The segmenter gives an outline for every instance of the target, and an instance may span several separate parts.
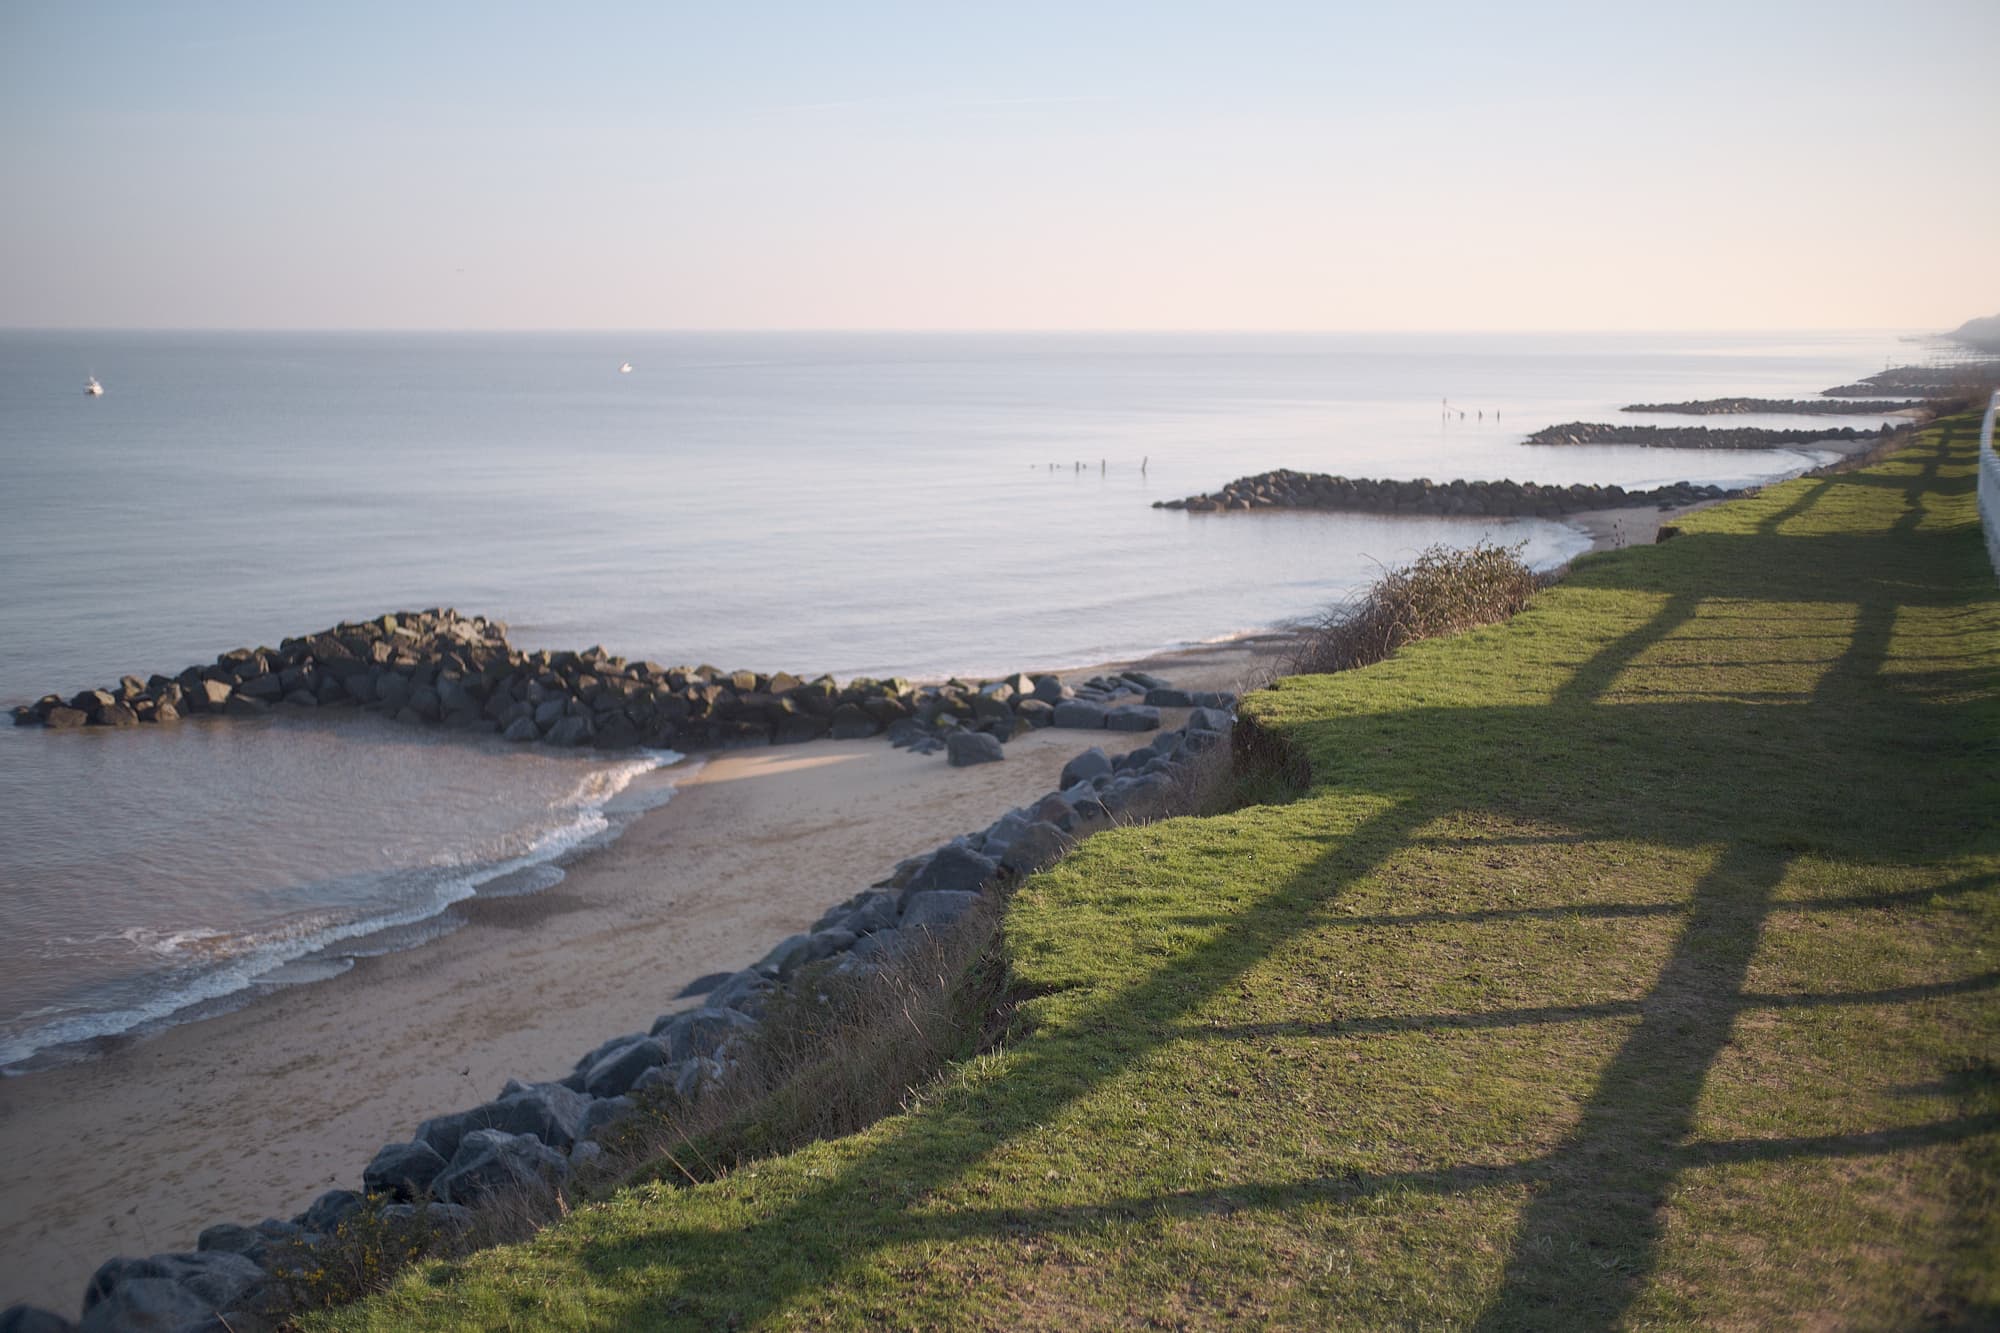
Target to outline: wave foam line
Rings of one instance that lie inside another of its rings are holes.
[[[569,822],[536,836],[519,855],[473,867],[440,881],[429,902],[401,910],[255,943],[218,967],[142,1003],[110,1011],[79,1014],[42,1025],[20,1036],[0,1038],[0,1073],[48,1049],[121,1034],[166,1019],[187,1008],[245,991],[274,969],[348,939],[424,921],[469,898],[491,880],[553,861],[614,830],[604,807],[639,777],[681,761],[683,754],[662,749],[590,774],[559,807],[576,811]],[[155,941],[200,942],[224,934],[204,928],[154,933]]]

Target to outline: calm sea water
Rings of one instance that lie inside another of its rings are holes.
[[[1072,665],[1266,626],[1313,610],[1432,542],[1524,541],[1530,560],[1553,565],[1586,545],[1564,525],[1305,515],[1210,520],[1148,507],[1274,466],[1401,478],[1738,484],[1791,474],[1821,459],[1808,451],[1741,453],[1520,446],[1521,435],[1556,420],[1607,420],[1621,403],[1728,394],[1799,397],[1919,351],[1893,333],[1726,335],[217,335],[0,332],[0,704],[204,661],[219,651],[398,607],[445,605],[506,619],[526,646],[605,646],[630,656],[811,673],[941,675]],[[466,894],[546,884],[562,851],[615,830],[620,806],[664,798],[672,755],[606,760],[415,735],[367,718],[289,719],[77,734],[0,728],[0,1061],[168,1019],[184,1006],[327,974],[357,950],[406,944]],[[1837,425],[1853,420],[1741,418],[1730,424]]]

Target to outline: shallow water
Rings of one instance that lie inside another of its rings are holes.
[[[1622,403],[1734,394],[1801,396],[1922,352],[1889,335],[256,335],[6,333],[0,344],[0,703],[209,660],[216,652],[398,607],[449,605],[507,620],[523,646],[605,645],[628,656],[848,675],[980,673],[1074,664],[1252,629],[1312,611],[1433,541],[1521,540],[1531,561],[1554,565],[1586,544],[1561,525],[1285,514],[1209,519],[1149,507],[1276,466],[1369,476],[1736,485],[1797,472],[1824,454],[1521,447],[1524,433],[1563,419],[1840,427],[1854,418],[1677,418],[1616,415]],[[636,773],[626,764],[417,735],[364,718],[326,718],[71,734],[0,730],[0,1064],[39,1046],[159,1020],[179,1003],[340,966],[323,948],[390,923],[410,924],[570,838],[603,835],[601,802]],[[82,396],[86,373],[105,382],[104,398]]]

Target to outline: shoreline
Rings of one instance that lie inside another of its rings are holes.
[[[658,1014],[701,1002],[679,993],[700,976],[748,965],[838,901],[886,875],[897,861],[991,820],[1054,785],[1063,764],[1106,734],[1043,728],[1012,741],[1004,763],[957,769],[874,738],[712,753],[680,780],[666,805],[637,814],[616,841],[575,860],[563,881],[536,893],[468,898],[450,909],[464,924],[416,947],[360,958],[346,971],[138,1037],[103,1039],[97,1057],[0,1080],[0,1127],[20,1163],[0,1204],[0,1299],[73,1309],[90,1274],[107,1256],[188,1249],[203,1226],[292,1214],[332,1185],[353,1186],[379,1146],[406,1138],[421,1119],[489,1099],[507,1078],[559,1078],[577,1055],[616,1033],[646,1028]],[[1268,633],[1143,659],[1186,688],[1234,688],[1276,650]],[[1147,743],[1147,732],[1115,738],[1114,750]]]

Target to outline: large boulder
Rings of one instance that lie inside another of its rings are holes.
[[[600,1140],[617,1125],[636,1113],[636,1103],[628,1096],[594,1100],[585,1116],[579,1132],[579,1143]]]
[[[1106,714],[1104,725],[1108,730],[1126,732],[1157,730],[1160,725],[1160,714],[1157,708],[1144,705],[1137,705],[1113,709]]]
[[[1059,677],[1052,675],[1043,675],[1034,678],[1032,687],[1034,698],[1052,705],[1060,703],[1071,696],[1072,692],[1061,681]]]
[[[946,890],[933,890],[913,894],[906,904],[901,922],[902,930],[927,927],[940,928],[954,923],[980,901],[980,893]]]
[[[448,1164],[446,1159],[427,1143],[420,1141],[387,1145],[381,1148],[363,1171],[363,1187],[371,1194],[386,1194],[400,1200],[416,1199],[427,1195],[432,1183]]]
[[[136,1278],[118,1286],[85,1311],[78,1328],[81,1333],[177,1333],[181,1328],[214,1315],[217,1308],[174,1282],[163,1278]]]
[[[145,1259],[114,1258],[99,1267],[86,1287],[81,1328],[88,1330],[170,1330],[222,1310],[265,1304],[270,1290],[270,1278],[263,1268],[242,1255],[213,1249],[205,1252],[157,1254]]]
[[[1226,734],[1233,729],[1233,718],[1222,710],[1205,707],[1197,707],[1190,713],[1186,725],[1187,732],[1206,731]]]
[[[1056,824],[1043,820],[1037,820],[1029,825],[1010,842],[1000,859],[1002,866],[1015,873],[1024,875],[1040,870],[1060,859],[1074,845],[1074,841]]]
[[[1059,789],[1067,789],[1081,782],[1087,782],[1100,775],[1112,773],[1113,765],[1109,757],[1100,747],[1092,747],[1069,761],[1063,768],[1058,783]]]
[[[668,1062],[668,1049],[664,1042],[648,1037],[606,1055],[585,1074],[585,1088],[591,1097],[612,1097],[626,1093],[646,1070]]]
[[[1054,721],[1054,706],[1033,696],[1017,701],[1014,712],[1018,718],[1025,721],[1033,728],[1044,728],[1052,726]]]
[[[785,976],[810,959],[812,947],[812,936],[806,933],[797,933],[787,937],[774,946],[760,962],[759,966],[779,976]]]
[[[1149,706],[1183,708],[1193,706],[1194,700],[1187,691],[1165,687],[1154,687],[1147,690],[1144,701]]]
[[[857,896],[852,909],[836,923],[860,937],[874,931],[894,926],[897,915],[897,895],[885,891],[869,890]]]
[[[565,716],[556,721],[545,738],[550,744],[561,746],[576,746],[582,744],[591,737],[591,725],[586,718],[575,716]]]
[[[916,893],[940,890],[977,892],[997,874],[998,862],[956,842],[942,847],[910,881],[903,900]]]
[[[266,702],[274,701],[282,697],[285,692],[283,683],[279,676],[267,673],[252,676],[242,681],[237,687],[237,693],[250,698]]]
[[[1100,705],[1081,700],[1071,699],[1055,705],[1053,713],[1053,725],[1062,728],[1087,729],[1102,729],[1105,724],[1106,709]]]
[[[72,1333],[75,1327],[68,1319],[45,1309],[24,1304],[15,1304],[0,1311],[0,1333]]]
[[[196,711],[220,711],[233,694],[232,686],[224,682],[206,679],[201,679],[187,696]]]
[[[366,1199],[356,1191],[338,1188],[322,1193],[297,1220],[307,1231],[328,1235],[337,1230],[341,1223],[366,1208]]]
[[[444,1172],[434,1181],[434,1190],[443,1202],[468,1206],[495,1195],[548,1193],[567,1179],[568,1167],[565,1157],[533,1136],[512,1134],[496,1129],[479,1129],[466,1134]]]
[[[1006,757],[1001,740],[992,735],[978,732],[956,731],[947,738],[946,746],[949,766],[962,767],[1001,761]]]
[[[430,1118],[419,1126],[415,1138],[449,1161],[467,1133],[482,1129],[499,1129],[510,1133],[534,1135],[557,1147],[567,1147],[574,1139],[589,1098],[562,1083],[523,1084],[510,1082],[500,1098],[472,1109]],[[594,1066],[585,1076],[585,1085],[597,1071]]]
[[[739,1009],[711,1006],[671,1015],[656,1029],[659,1038],[667,1047],[669,1063],[677,1063],[696,1056],[711,1056],[732,1036],[749,1034],[757,1028],[756,1021]]]

